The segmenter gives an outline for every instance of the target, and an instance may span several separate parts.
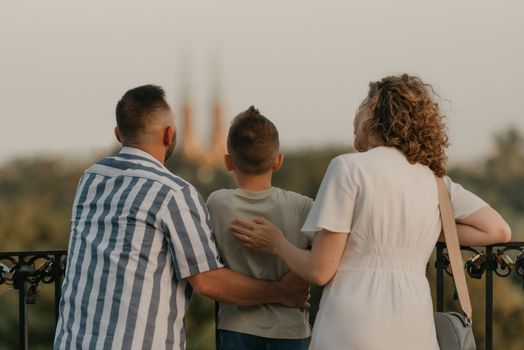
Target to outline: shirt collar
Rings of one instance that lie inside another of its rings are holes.
[[[154,157],[150,154],[144,151],[137,148],[126,146],[124,146],[119,153],[120,154],[126,154],[133,155],[149,159],[159,166],[163,168],[165,166]]]

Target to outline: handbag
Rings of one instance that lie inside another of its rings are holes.
[[[434,318],[438,342],[441,350],[476,350],[476,345],[473,334],[472,323],[472,309],[461,256],[457,230],[450,198],[449,193],[445,185],[443,178],[435,176],[437,187],[441,221],[450,262],[452,273],[460,304],[463,314],[456,312],[434,312]]]

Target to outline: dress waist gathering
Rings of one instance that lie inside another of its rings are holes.
[[[350,236],[347,248],[345,252],[338,270],[340,271],[360,269],[371,270],[382,270],[403,273],[412,273],[425,275],[426,267],[429,257],[428,253],[422,248],[419,249],[380,244],[365,241],[356,237]]]

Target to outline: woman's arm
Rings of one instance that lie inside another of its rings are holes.
[[[298,248],[286,240],[280,229],[268,221],[262,218],[256,218],[251,222],[236,220],[231,227],[233,234],[242,242],[245,247],[271,254],[276,255],[283,259],[291,271],[303,279],[311,283],[318,285],[324,285],[330,281],[336,272],[340,262],[348,237],[349,233],[338,233],[325,230],[318,232],[314,238],[311,251],[306,251]]]
[[[457,221],[457,230],[460,244],[468,246],[485,246],[497,243],[503,243],[508,242],[511,238],[511,230],[509,226],[496,210],[487,206],[479,209],[467,216]],[[442,234],[439,240],[444,241]]]

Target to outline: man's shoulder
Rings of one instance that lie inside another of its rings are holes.
[[[122,157],[122,154],[104,158],[98,161],[85,171],[85,174],[92,174],[110,177],[124,176],[153,181],[167,187],[175,192],[187,190],[195,190],[193,186],[186,180],[174,174],[166,168],[147,159],[143,159],[138,157]]]

